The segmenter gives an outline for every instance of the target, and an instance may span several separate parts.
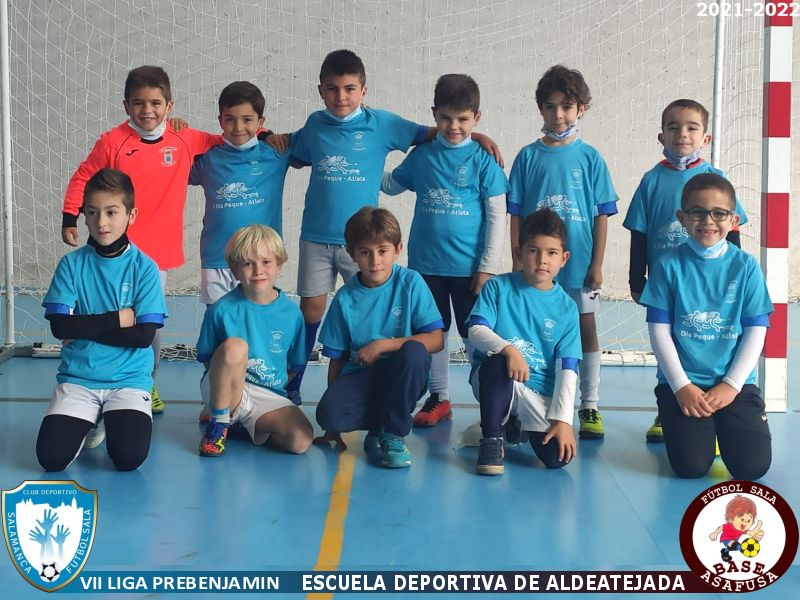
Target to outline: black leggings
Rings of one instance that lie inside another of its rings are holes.
[[[721,459],[734,479],[755,480],[763,476],[771,465],[771,436],[765,412],[765,405],[757,386],[749,384],[744,386],[733,402],[710,417],[698,418],[684,416],[669,385],[663,384],[654,388],[662,424],[668,459],[673,469],[680,478],[697,478],[705,476],[710,468],[715,456],[715,435],[719,443]]]
[[[106,446],[108,454],[118,471],[131,471],[137,469],[147,457],[152,433],[152,419],[145,413],[135,410],[113,410],[104,413],[103,418],[106,429]],[[62,471],[75,459],[82,445],[83,441],[93,424],[89,421],[71,416],[55,414],[46,416],[43,420],[39,432],[36,447],[38,461],[45,471]]]
[[[455,315],[458,332],[462,338],[467,338],[468,333],[467,320],[476,300],[471,288],[473,277],[458,277],[427,275],[422,276],[429,288],[445,325],[444,330],[449,331],[451,323],[451,301]]]

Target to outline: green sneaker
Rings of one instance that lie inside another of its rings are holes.
[[[157,387],[154,383],[151,393],[151,409],[153,414],[160,414],[164,412],[165,408],[165,404],[163,400],[159,396]]]
[[[659,414],[655,418],[653,423],[646,433],[646,439],[647,443],[663,443],[664,441],[663,431]]]
[[[411,464],[411,455],[402,438],[388,435],[384,433],[381,438],[380,445],[382,455],[381,458],[381,465],[386,468],[398,468],[409,467]]]
[[[579,409],[578,413],[580,425],[579,432],[579,438],[584,439],[602,439],[604,436],[604,432],[601,414],[597,409]]]

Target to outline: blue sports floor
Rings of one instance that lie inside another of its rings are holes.
[[[201,368],[197,363],[162,361],[158,388],[168,407],[164,414],[156,417],[150,457],[136,473],[117,473],[102,447],[84,452],[65,474],[43,474],[35,458],[35,438],[55,380],[58,360],[15,358],[0,365],[0,489],[12,489],[27,479],[71,479],[99,493],[98,528],[86,571],[182,569],[189,570],[309,570],[317,565],[344,570],[687,570],[678,542],[679,522],[688,503],[704,488],[730,478],[719,459],[704,480],[679,480],[670,473],[663,445],[645,445],[644,433],[654,417],[654,368],[603,367],[601,397],[606,433],[605,441],[579,442],[578,459],[561,471],[546,471],[526,445],[508,451],[504,476],[483,478],[474,473],[477,448],[452,448],[459,432],[478,420],[477,406],[466,384],[467,368],[451,366],[455,420],[428,430],[414,430],[407,439],[414,461],[411,469],[387,470],[367,463],[361,448],[361,435],[351,434],[347,453],[314,446],[305,455],[293,456],[233,439],[221,459],[202,459],[196,451],[202,430],[197,422]],[[770,415],[774,456],[772,468],[762,481],[780,493],[800,516],[799,446],[791,441],[800,429],[797,369],[790,376],[790,413]],[[43,596],[20,577],[8,558],[0,558],[0,598],[23,599]],[[798,557],[784,578],[757,594],[768,599],[797,599],[800,586]],[[327,367],[312,366],[304,383],[305,411],[313,423],[316,402],[323,390]],[[790,365],[800,365],[798,306],[792,306]],[[334,598],[369,597],[342,593]],[[156,597],[152,594],[119,597]]]

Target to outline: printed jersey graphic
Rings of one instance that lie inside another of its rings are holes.
[[[360,175],[360,169],[352,168],[358,165],[355,163],[350,163],[345,156],[326,156],[316,164],[317,166],[329,175],[339,174],[340,175]]]

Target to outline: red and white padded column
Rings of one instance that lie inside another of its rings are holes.
[[[765,274],[768,288],[775,310],[771,317],[759,370],[759,384],[764,395],[768,412],[787,411],[787,315],[789,263],[789,209],[791,176],[791,138],[792,20],[791,13],[790,3],[782,0],[772,0],[764,3],[775,7],[769,9],[765,18],[762,165],[761,224],[761,265]]]

